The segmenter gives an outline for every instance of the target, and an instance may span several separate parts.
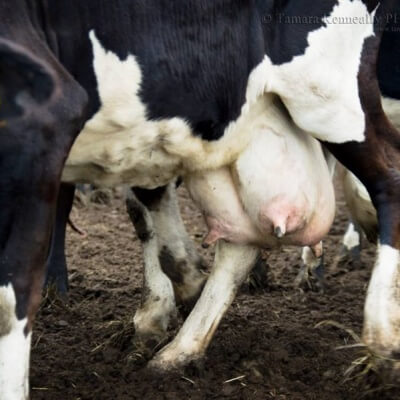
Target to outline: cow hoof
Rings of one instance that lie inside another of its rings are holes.
[[[180,371],[184,370],[188,366],[200,365],[203,359],[202,355],[196,354],[190,354],[179,351],[170,345],[167,345],[166,347],[156,354],[156,355],[148,364],[148,368],[154,371],[163,372]]]
[[[44,299],[47,299],[53,302],[55,300],[61,300],[62,302],[66,302],[68,298],[68,284],[62,280],[47,280],[43,289],[44,291],[44,296],[43,294]]]
[[[62,297],[66,297],[68,293],[69,287],[68,281],[67,268],[65,264],[52,264],[48,269],[44,285],[44,290],[60,295]]]
[[[182,366],[181,364],[178,360],[170,361],[164,360],[157,357],[155,357],[147,364],[147,368],[151,371],[156,373],[160,373],[160,374],[172,372],[177,372],[183,369],[184,363]]]

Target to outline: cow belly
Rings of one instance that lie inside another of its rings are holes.
[[[152,127],[151,122],[138,124],[137,128],[119,128],[117,132],[113,131],[105,123],[102,130],[89,127],[85,128],[76,141],[67,160],[62,177],[62,181],[69,182],[91,183],[101,186],[113,186],[121,184],[126,184],[149,188],[161,186],[166,184],[179,174],[181,167],[179,158],[165,152],[160,145],[161,141],[158,136],[158,131]]]

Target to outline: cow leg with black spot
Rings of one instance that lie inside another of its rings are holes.
[[[203,261],[197,252],[194,244],[185,229],[180,213],[175,184],[171,183],[167,186],[152,190],[133,188],[129,191],[127,199],[127,209],[143,247],[144,259],[144,279],[141,306],[136,312],[134,320],[137,337],[145,342],[150,338],[160,341],[164,338],[170,319],[174,317],[176,310],[175,303],[186,315],[197,299],[207,276],[202,271]]]

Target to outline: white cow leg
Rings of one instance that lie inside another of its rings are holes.
[[[350,222],[347,230],[343,238],[343,248],[346,253],[350,255],[351,259],[359,262],[361,253],[362,245],[362,241],[363,235],[362,230],[356,223]]]
[[[324,288],[324,275],[323,252],[323,246],[322,241],[316,245],[312,247],[303,247],[302,252],[302,264],[299,272],[294,282],[294,286],[297,288],[305,287],[312,290],[323,292]]]
[[[0,287],[0,400],[24,400],[28,398],[29,394],[29,367],[31,340],[31,332],[27,332],[27,317],[19,321],[16,316],[16,300],[14,290],[11,284],[6,287]]]
[[[379,354],[389,357],[394,357],[398,359],[398,352],[400,348],[400,306],[399,271],[400,251],[388,245],[380,245],[378,248],[378,257],[372,275],[368,289],[364,312],[364,318],[363,339],[365,343]],[[393,355],[397,353],[397,357]]]
[[[242,246],[220,241],[217,245],[214,266],[199,299],[174,340],[160,351],[150,363],[151,368],[166,370],[182,366],[192,361],[203,357],[208,346],[222,318],[234,299],[237,291],[251,270],[258,256],[258,249],[251,246]]]
[[[362,230],[353,223],[351,221],[343,238],[343,246],[346,252],[351,254],[356,257],[360,256],[362,235],[361,231]]]
[[[148,341],[149,338],[160,341],[164,338],[171,318],[175,316],[176,312],[175,298],[172,284],[170,280],[162,270],[158,256],[158,245],[157,236],[154,231],[153,222],[149,211],[134,195],[130,190],[127,200],[127,204],[128,212],[135,227],[143,246],[144,266],[143,288],[141,304],[134,317],[134,322],[137,339]]]
[[[162,269],[166,275],[170,278],[173,284],[177,303],[190,311],[201,292],[205,282],[206,276],[202,271],[204,263],[197,251],[193,242],[186,230],[181,216],[176,192],[175,183],[170,183],[162,194],[156,207],[149,207],[149,211],[151,215],[157,235],[159,250],[159,258]]]

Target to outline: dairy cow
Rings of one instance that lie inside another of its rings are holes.
[[[389,21],[387,32],[395,32],[398,17],[393,10],[372,9],[368,3],[370,14],[349,16],[350,9],[356,6],[339,2],[327,19],[327,24],[345,20],[366,25],[370,22],[374,32],[371,37],[365,38],[356,63],[354,96],[359,97],[363,117],[359,120],[366,128],[362,138],[357,138],[350,129],[357,129],[355,124],[345,130],[351,136],[343,137],[336,131],[338,143],[331,143],[333,136],[316,135],[339,160],[354,171],[367,187],[378,213],[380,241],[378,256],[368,294],[365,309],[364,340],[373,349],[387,356],[398,347],[396,282],[397,276],[398,252],[395,241],[396,229],[393,224],[397,217],[397,191],[398,133],[383,114],[378,85],[375,75],[375,66],[378,47],[375,42],[382,32],[378,25],[385,21]],[[201,173],[200,198],[207,199],[203,204],[210,220],[211,241],[216,237],[228,240],[230,244],[222,241],[218,245],[214,269],[197,304],[175,339],[160,352],[151,363],[154,367],[165,368],[186,363],[203,355],[222,316],[234,297],[235,292],[254,259],[254,248],[245,246],[249,236],[257,237],[249,224],[242,224],[242,228],[238,233],[231,221],[244,221],[241,208],[230,214],[224,207],[209,209],[209,194],[218,197],[218,185],[223,194],[232,193],[232,199],[236,194],[228,191],[227,183],[230,179],[228,175],[220,179],[212,172],[208,179]],[[279,66],[273,64],[268,52],[264,62],[270,78],[266,83],[268,89],[280,95],[292,118],[302,128],[313,132],[316,123],[321,131],[329,128],[330,120],[327,113],[320,109],[316,113],[302,114],[298,111],[315,101],[333,111],[332,96],[337,89],[331,86],[331,82],[326,74],[325,89],[305,98],[304,92],[288,89],[296,89],[296,81],[289,75],[298,71],[295,66],[309,67],[310,71],[302,70],[303,78],[310,86],[305,86],[303,81],[297,84],[307,93],[315,83],[315,75],[321,79],[320,66],[314,68],[306,62],[312,60],[311,54],[317,54],[320,63],[323,56],[334,64],[325,65],[330,74],[335,70],[335,60],[328,57],[329,52],[337,56],[337,48],[324,48],[317,46],[329,38],[329,30],[354,35],[359,28],[359,34],[364,28],[322,26],[317,40],[318,30],[308,34],[308,47],[303,55],[295,57]],[[346,80],[340,90],[345,91],[336,111],[335,124],[341,119],[341,114],[347,114],[347,123],[357,120],[355,109],[351,109],[351,82]],[[289,41],[277,43],[291,45],[289,29],[280,25],[270,28],[276,37],[281,38],[280,33]],[[273,15],[280,20],[284,10],[296,18],[295,7],[280,8],[277,2]],[[247,207],[249,213],[260,210],[260,203],[254,207]],[[380,170],[380,177],[370,169],[372,165]],[[246,209],[247,204],[245,195],[240,198]],[[381,58],[391,56],[384,49]],[[262,193],[264,189],[260,185],[257,192]],[[233,220],[223,217],[230,216],[237,216]],[[254,174],[254,169],[249,169],[250,174]],[[258,213],[258,222],[263,221]],[[232,223],[227,229],[227,220]],[[339,36],[330,38],[334,42]],[[342,129],[339,123],[335,129]]]
[[[381,36],[394,2],[373,0],[273,1],[204,0],[167,2],[162,0],[65,1],[1,0],[0,5],[0,140],[0,222],[0,392],[4,400],[28,398],[28,368],[32,325],[39,302],[60,180],[108,185],[125,183],[150,189],[169,184],[177,175],[189,176],[200,171],[222,168],[235,162],[266,123],[265,95],[277,95],[296,126],[326,144],[329,150],[366,185],[378,213],[381,247],[367,300],[364,336],[369,345],[388,355],[400,346],[397,328],[398,312],[393,283],[397,270],[399,241],[398,182],[398,133],[383,114],[375,71],[375,64]],[[219,301],[196,338],[198,345],[193,347],[193,319],[207,314],[210,295],[218,289],[216,276],[228,276],[227,302],[232,300],[238,275],[243,276],[242,260],[246,266],[254,260],[255,247],[219,242],[215,267],[200,299],[174,342],[159,354],[153,364],[164,367],[202,355],[226,305]],[[171,293],[171,285],[158,284],[150,289],[163,295]],[[337,23],[348,16],[353,23]],[[159,268],[155,262],[147,278]]]

